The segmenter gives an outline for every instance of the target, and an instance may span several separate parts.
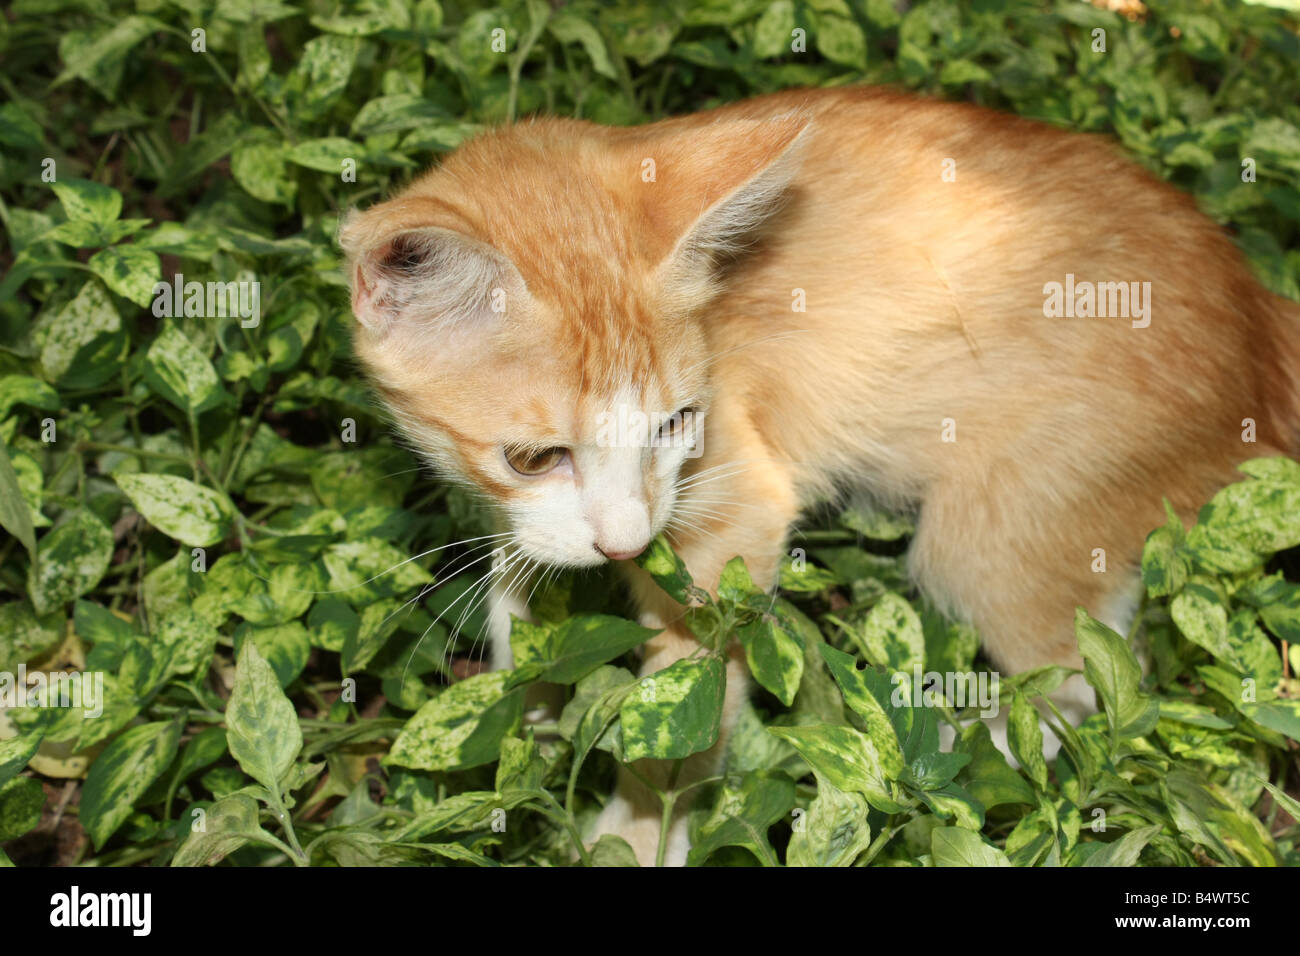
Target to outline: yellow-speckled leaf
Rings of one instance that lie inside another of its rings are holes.
[[[725,668],[720,660],[710,657],[699,660],[681,660],[639,682],[639,686],[624,700],[620,710],[622,726],[624,757],[628,761],[649,757],[664,759],[683,758],[712,746],[719,732],[726,679]]]
[[[451,686],[422,706],[401,731],[385,761],[385,765],[427,770],[463,769],[488,763],[498,758],[501,740],[517,728],[522,714],[522,690],[506,694],[504,690],[510,671],[498,671],[474,676]]]
[[[216,544],[224,539],[232,519],[233,507],[224,495],[178,476],[157,474],[117,474],[117,485],[131,500],[136,509],[153,525],[171,537],[191,547],[204,547]]]

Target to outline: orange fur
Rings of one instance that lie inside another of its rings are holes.
[[[520,482],[501,466],[498,449],[506,440],[578,448],[591,440],[591,418],[630,387],[646,410],[706,403],[702,458],[684,462],[685,476],[734,463],[675,507],[696,508],[695,517],[668,530],[698,582],[713,587],[727,558],[743,555],[758,581],[774,583],[788,530],[802,507],[846,487],[919,514],[909,564],[917,584],[952,615],[978,626],[991,659],[1009,672],[1047,663],[1079,665],[1071,624],[1076,604],[1106,614],[1132,591],[1145,532],[1163,522],[1162,495],[1187,518],[1251,456],[1300,452],[1300,309],[1259,286],[1229,238],[1185,197],[1121,156],[1111,144],[986,110],[869,88],[787,92],[629,130],[553,118],[519,123],[476,138],[398,196],[348,220],[340,236],[352,264],[358,352],[410,434],[442,468],[479,486],[506,508],[527,508],[562,477]],[[455,236],[445,261],[500,274],[507,303],[504,313],[388,315],[376,283],[402,281],[402,266],[384,265],[397,235],[430,226]],[[1125,318],[1049,318],[1043,314],[1044,285],[1069,274],[1094,282],[1151,282],[1150,327],[1136,328]],[[629,577],[646,617],[667,628],[647,646],[647,673],[692,650],[676,606],[629,565]],[[628,834],[643,861],[653,854],[659,811],[627,781],[601,826]],[[653,531],[666,478],[646,472],[640,485]],[[743,694],[742,665],[732,666],[724,732]],[[1091,571],[1094,548],[1106,549],[1108,572]],[[1243,443],[1243,419],[1257,422],[1258,443]],[[672,854],[680,861],[685,833],[677,823]],[[956,442],[941,441],[944,420],[955,422]],[[940,177],[944,160],[955,159],[955,182]],[[796,289],[806,295],[806,312],[792,311]]]

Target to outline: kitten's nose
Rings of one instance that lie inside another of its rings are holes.
[[[645,551],[647,544],[644,544],[634,550],[626,551],[621,551],[607,550],[598,544],[593,545],[599,553],[611,560],[627,560],[635,558]]]

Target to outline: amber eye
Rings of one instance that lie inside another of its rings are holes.
[[[567,454],[567,449],[558,447],[540,450],[520,449],[506,449],[505,456],[510,467],[518,473],[525,476],[536,476],[544,474],[552,470],[562,462]]]
[[[658,437],[662,438],[674,436],[682,431],[690,417],[696,413],[696,408],[692,405],[679,410],[667,418],[660,427]]]

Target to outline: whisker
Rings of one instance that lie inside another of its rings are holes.
[[[427,595],[459,574],[478,561],[491,555],[484,555],[474,561],[459,567],[449,568],[442,576],[435,576],[435,580],[426,585],[422,586],[416,596],[405,603],[385,618],[381,625],[406,608],[411,606],[420,601]],[[456,559],[464,558],[484,548],[491,547],[493,543],[489,542],[485,544],[478,545]]]
[[[504,588],[504,592],[508,594],[515,586],[521,578],[526,579],[527,575],[535,569],[535,564],[525,555],[518,560],[519,568],[514,577]],[[486,618],[471,643],[469,657],[473,659],[475,648],[481,645],[485,653],[487,648],[487,642],[482,640],[483,632],[487,625]],[[479,605],[490,598],[490,589],[479,598]],[[472,610],[466,611],[466,616],[472,615]],[[481,664],[485,655],[481,654],[479,658]]]
[[[445,608],[434,619],[426,628],[414,646],[402,673],[402,683],[404,684],[407,672],[424,639],[428,634],[449,611],[485,579],[493,575],[496,571],[496,567],[489,567],[488,571],[481,576],[475,584],[469,586]],[[444,648],[439,664],[439,669],[445,673],[449,670],[447,664],[449,653],[453,642],[450,637]],[[488,555],[475,559],[474,564],[486,557],[504,550],[510,544],[506,543]]]
[[[320,595],[344,593],[362,587],[407,564],[446,549],[473,542],[493,539],[510,536],[513,532],[503,532],[497,534],[482,536],[449,543],[423,552],[408,558],[365,580],[347,588],[320,590],[289,588],[288,591],[295,593],[305,593]],[[264,577],[250,570],[250,574],[262,581],[269,582],[269,578]]]

